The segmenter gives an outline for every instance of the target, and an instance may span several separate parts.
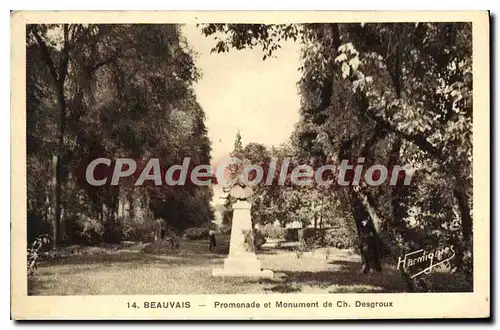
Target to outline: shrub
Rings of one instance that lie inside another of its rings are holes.
[[[171,241],[165,240],[160,240],[153,243],[147,244],[141,251],[141,252],[151,254],[173,254],[178,252],[179,248],[179,246],[174,244],[173,245]]]
[[[332,247],[340,249],[344,249],[357,248],[357,243],[358,241],[356,236],[352,233],[345,229],[341,228],[334,228],[330,229],[327,229],[324,234],[324,246]]]
[[[341,227],[337,227],[335,228],[327,228],[323,229],[317,228],[304,228],[299,230],[298,233],[299,242],[311,249],[321,246],[339,248],[337,249],[342,249],[357,248],[357,236],[346,229]]]
[[[191,227],[193,228],[187,228],[184,232],[185,237],[191,240],[193,240],[208,239],[209,229],[210,228]]]
[[[27,245],[31,244],[40,235],[45,234],[49,235],[52,234],[52,223],[44,217],[35,211],[28,210],[27,223]]]
[[[103,241],[104,231],[104,227],[102,223],[98,219],[84,215],[78,217],[76,221],[77,230],[79,235],[79,239],[75,240],[79,243],[83,243],[93,245],[91,244],[96,244]]]
[[[120,219],[116,218],[112,219],[109,219],[104,225],[104,230],[103,235],[102,237],[104,242],[114,244],[119,244],[121,241],[123,237],[123,233],[125,229],[123,223]]]
[[[303,228],[298,230],[298,240],[301,241],[305,241],[305,240],[310,238],[313,237],[317,230],[314,228]]]
[[[37,237],[28,248],[27,255],[28,262],[27,265],[27,272],[28,276],[33,275],[36,269],[41,258],[41,251],[44,247],[50,243],[50,238],[47,234],[42,234]]]
[[[218,231],[226,235],[230,236],[231,234],[231,225],[222,223],[224,224],[219,225],[218,227]]]
[[[230,235],[225,234],[221,232],[217,232],[215,233],[216,243],[216,248],[212,252],[214,253],[227,255],[229,252],[230,239]],[[208,245],[207,243],[207,247],[208,249]]]
[[[268,224],[260,228],[260,232],[265,238],[278,239],[284,239],[286,234],[286,229],[281,227],[269,224]]]
[[[285,241],[290,242],[295,242],[299,241],[299,235],[298,233],[300,229],[298,228],[286,228],[285,231],[285,238],[284,236]]]
[[[298,231],[298,240],[307,246],[322,245],[322,241],[324,234],[325,230],[324,229],[314,228],[303,228]]]
[[[157,223],[151,219],[132,218],[122,222],[124,222],[123,233],[122,238],[123,240],[139,242],[152,242],[158,227]]]

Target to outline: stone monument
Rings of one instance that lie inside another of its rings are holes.
[[[256,256],[255,251],[251,218],[251,204],[248,200],[252,194],[253,191],[251,187],[242,185],[238,182],[230,190],[229,194],[238,200],[233,205],[233,214],[231,231],[229,255],[224,261],[224,267],[219,269],[213,269],[212,276],[230,276],[235,277],[239,276],[250,277],[273,277],[274,273],[270,270],[263,270],[261,267],[261,262]]]

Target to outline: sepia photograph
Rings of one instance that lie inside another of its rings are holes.
[[[311,298],[317,295],[330,296],[333,308],[391,309],[394,300],[374,299],[375,294],[476,293],[479,269],[483,285],[489,286],[489,107],[476,108],[476,41],[473,36],[478,20],[488,32],[488,12],[474,12],[471,19],[388,19],[374,15],[352,19],[308,20],[306,15],[294,21],[238,20],[197,16],[188,21],[171,16],[163,22],[104,22],[74,15],[75,20],[25,19],[22,26],[23,71],[12,72],[23,82],[24,95],[12,111],[21,113],[17,153],[22,154],[18,200],[25,209],[13,214],[13,253],[26,256],[15,265],[24,269],[21,291],[25,297],[52,296],[127,296],[127,309],[187,309],[206,307],[188,297],[273,295],[272,309],[324,309],[328,302]],[[253,298],[246,301],[216,299],[206,304],[215,309],[256,309],[267,307]],[[482,216],[477,217],[476,162],[483,162]],[[481,98],[488,98],[488,64],[483,62],[482,83],[486,84]],[[480,127],[486,135],[486,145],[479,146],[475,130]],[[489,38],[486,34],[481,50],[487,56]],[[489,307],[489,288],[482,291]],[[355,298],[343,301],[343,294],[355,294]],[[151,296],[146,300],[132,298],[139,295]]]

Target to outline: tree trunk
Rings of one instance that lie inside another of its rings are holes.
[[[323,207],[324,205],[323,200],[323,196],[321,196],[321,201],[320,214],[319,225],[322,230],[323,228]]]
[[[57,134],[58,146],[55,157],[54,189],[53,194],[52,207],[54,211],[53,224],[53,248],[59,246],[60,240],[60,225],[62,210],[61,206],[62,176],[64,145],[65,122],[66,108],[66,101],[64,91],[64,86],[67,73],[69,57],[69,24],[63,24],[64,40],[64,44],[62,49],[58,69],[55,65],[47,45],[45,41],[40,34],[36,26],[32,26],[30,30],[39,45],[42,52],[42,59],[45,63],[51,78],[55,90],[57,94],[57,104],[59,112],[59,125]]]
[[[358,247],[362,259],[361,272],[366,273],[371,270],[379,272],[381,271],[381,251],[382,243],[369,211],[361,200],[361,198],[351,187],[349,194],[349,199],[358,234]]]
[[[355,220],[358,236],[360,253],[362,258],[362,272],[365,273],[371,269],[381,271],[380,261],[383,244],[378,234],[383,220],[378,217],[367,196],[360,191],[356,191],[353,185],[348,188],[349,201],[352,213]],[[365,165],[371,164],[373,160],[373,149],[379,140],[385,137],[388,134],[376,124],[372,135],[364,144],[358,157],[365,157]],[[339,160],[353,159],[352,140],[347,140],[343,142],[339,152]]]
[[[396,228],[401,227],[402,221],[399,211],[398,213],[400,195],[400,191],[397,186],[387,188],[391,199],[391,208],[392,220],[390,224],[394,234],[396,234]],[[398,44],[395,49],[395,62],[392,77],[393,83],[397,98],[400,99],[402,90],[401,75],[401,67],[400,48]],[[402,145],[402,141],[400,136],[396,136],[389,157],[388,164],[388,168],[391,169],[396,165],[400,157],[400,152]],[[415,292],[415,287],[413,281],[402,266],[399,270],[402,278],[405,283],[407,292]],[[396,247],[400,254],[407,253],[400,247]]]
[[[406,286],[406,291],[411,293],[415,291],[415,286],[412,279],[411,278],[403,267],[402,266],[399,270],[400,274],[404,281]]]
[[[458,187],[454,189],[454,196],[457,201],[462,222],[462,231],[464,243],[470,243],[472,236],[472,220],[470,208],[468,203],[468,199],[465,193],[462,188]]]
[[[58,86],[58,94],[59,120],[60,120],[58,136],[58,151],[56,157],[55,189],[54,208],[55,212],[54,223],[54,242],[53,246],[56,247],[60,244],[60,229],[62,209],[61,203],[62,183],[64,144],[65,125],[66,103],[64,93],[64,88],[63,86],[64,82],[60,82]]]
[[[400,202],[401,194],[400,187],[396,186],[389,186],[387,190],[388,190],[391,201],[391,209],[392,219],[389,225],[390,225],[395,237],[397,233],[397,228],[400,228],[402,225],[402,220],[400,212],[397,211],[400,207]],[[402,141],[400,137],[396,135],[396,139],[392,147],[389,157],[388,165],[387,167],[391,169],[396,165],[399,160],[400,156],[400,150],[402,145]],[[415,287],[413,281],[403,266],[399,270],[401,276],[406,286],[406,292],[415,292]],[[396,250],[399,255],[404,255],[410,251],[405,251],[402,247],[396,246]]]
[[[472,220],[470,208],[468,203],[468,199],[464,190],[460,187],[456,187],[453,193],[458,205],[460,215],[462,224],[462,232],[463,240],[461,243],[455,244],[456,259],[456,265],[458,269],[463,269],[463,262],[464,252],[467,248],[472,239]]]
[[[53,155],[52,166],[53,178],[51,184],[52,188],[51,209],[50,216],[52,220],[53,234],[52,244],[53,248],[57,248],[59,245],[59,241],[58,239],[60,235],[60,212],[58,218],[58,213],[57,208],[60,203],[60,189],[58,189],[58,159],[57,155]]]

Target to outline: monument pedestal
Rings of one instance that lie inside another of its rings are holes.
[[[213,269],[212,276],[231,276],[235,277],[239,276],[248,277],[273,277],[274,273],[270,270],[263,270],[261,267],[261,261],[257,259],[254,249],[253,234],[252,230],[250,210],[251,204],[245,201],[237,201],[233,206],[233,214],[231,234],[229,255],[224,261],[224,267],[220,269]]]

